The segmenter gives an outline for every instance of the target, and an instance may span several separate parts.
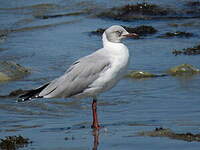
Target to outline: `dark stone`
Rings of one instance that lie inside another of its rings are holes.
[[[156,128],[155,131],[162,131],[163,129],[161,126],[160,128]]]
[[[105,29],[101,28],[99,28],[95,31],[91,31],[91,34],[98,35],[102,35],[104,33]]]
[[[168,70],[167,69],[167,74],[174,76],[179,76],[188,75],[190,76],[195,74],[199,74],[200,72],[200,70],[199,69],[194,67],[194,66],[187,64],[183,64],[178,66],[173,67]]]
[[[166,15],[168,14],[167,10],[163,9],[162,9],[156,5],[152,4],[142,3],[141,4],[131,5],[126,5],[120,8],[114,8],[122,13],[120,14],[123,15],[129,15],[129,14],[134,12],[134,13],[146,15]]]
[[[184,37],[188,38],[193,36],[193,33],[178,31],[174,32],[167,32],[163,35],[159,36],[161,38],[165,38],[178,37]]]
[[[71,128],[72,127],[67,127],[67,130],[70,130]]]
[[[131,21],[129,20],[140,19],[148,19],[152,18],[148,16],[165,16],[169,14],[175,12],[168,8],[163,8],[158,6],[154,4],[143,3],[139,3],[134,5],[128,5],[130,4],[120,7],[116,7],[112,8],[109,10],[101,13],[97,15],[98,17],[107,18],[111,18],[116,20]]]
[[[140,71],[132,71],[128,73],[125,77],[129,78],[138,79],[152,78],[159,77],[163,77],[168,75],[164,74],[153,74],[148,72]]]
[[[71,137],[67,137],[63,138],[67,141],[70,140],[75,140],[75,137],[73,136]]]
[[[142,26],[138,26],[134,28],[132,27],[122,26],[130,33],[135,33],[139,35],[139,36],[143,36],[151,34],[155,34],[157,31],[155,28],[151,26],[141,25]],[[105,30],[106,29],[100,28],[95,31],[92,31],[91,34],[98,35],[102,35]]]
[[[200,54],[200,45],[196,45],[198,46],[195,46],[191,48],[185,48],[181,50],[174,50],[173,49],[172,54],[177,55],[183,54],[186,55],[196,55]]]
[[[64,138],[66,141],[70,139],[67,137]]]
[[[79,128],[87,128],[85,127],[87,126],[83,125]]]
[[[142,26],[138,26],[134,28],[130,27],[127,27],[123,26],[127,31],[131,33],[135,33],[141,36],[144,36],[150,34],[154,34],[158,31],[156,29],[151,26],[141,25]]]
[[[29,74],[30,74],[30,72],[27,68],[23,67],[20,65],[10,61],[0,61],[0,81],[4,81],[15,80],[22,78]]]
[[[119,7],[114,7],[104,11],[96,15],[98,17],[112,19],[117,20],[128,21],[132,21],[140,19],[141,20],[164,19],[183,19],[200,18],[200,11],[199,2],[192,2],[194,3],[189,3],[188,6],[191,5],[191,7],[184,8],[178,9],[162,6],[162,7],[155,4],[141,3],[140,3],[133,5],[130,4]]]
[[[0,30],[0,37],[4,37],[8,35],[9,31],[10,30]]]
[[[159,137],[167,137],[173,139],[188,141],[188,142],[195,141],[200,142],[200,134],[184,133],[176,133],[170,130],[170,129],[161,128],[157,128],[153,131],[144,131],[139,133],[140,136],[144,136]]]
[[[25,138],[20,135],[18,136],[8,136],[4,138],[6,139],[0,139],[1,143],[0,141],[0,149],[5,150],[14,150],[25,147],[30,143],[32,143],[32,141],[31,141],[27,138]]]

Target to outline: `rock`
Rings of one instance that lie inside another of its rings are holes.
[[[0,73],[0,81],[7,81],[12,79],[5,74],[1,72]]]
[[[132,71],[125,76],[125,77],[137,79],[149,78],[158,77],[162,77],[167,75],[165,74],[158,75],[147,72],[141,71]]]
[[[200,142],[200,134],[184,133],[175,133],[169,129],[161,128],[157,128],[153,131],[147,131],[139,132],[138,135],[140,136],[144,136],[159,137],[168,137],[172,139],[182,140],[187,141],[189,142],[194,141]]]
[[[153,18],[149,16],[165,16],[173,12],[171,9],[167,8],[163,8],[158,6],[154,4],[143,3],[139,3],[134,5],[128,5],[130,4],[120,7],[115,7],[108,10],[97,15],[99,17],[105,18],[109,18],[117,20],[130,21],[136,19],[149,19]]]
[[[140,20],[165,19],[183,19],[200,18],[200,10],[198,6],[199,5],[196,1],[196,3],[190,5],[195,5],[197,6],[182,8],[178,9],[174,8],[173,9],[167,6],[162,6],[162,7],[155,4],[141,3],[140,3],[133,5],[130,4],[119,7],[115,7],[105,10],[95,16],[103,18],[112,19],[126,21],[134,21],[140,19]]]
[[[163,35],[159,36],[161,38],[165,38],[178,37],[184,37],[188,38],[193,36],[193,33],[178,31],[174,32],[167,32]]]
[[[31,141],[27,138],[25,138],[20,135],[18,136],[8,136],[4,138],[6,139],[0,139],[1,143],[0,141],[0,149],[5,150],[14,150],[25,147],[30,143],[32,143],[32,141]]]
[[[178,66],[177,66],[170,68],[172,69],[167,70],[167,74],[174,76],[190,75],[191,75],[200,73],[200,70],[191,65],[187,64],[183,64]]]
[[[176,55],[184,54],[185,55],[196,55],[200,54],[200,45],[196,45],[198,46],[195,46],[191,48],[187,48],[180,50],[173,50],[172,53]]]
[[[67,141],[70,140],[75,140],[75,137],[73,136],[69,137],[67,137],[63,138]]]
[[[150,26],[142,25],[141,26],[133,27],[122,26],[130,33],[135,33],[139,35],[139,36],[143,36],[151,34],[155,34],[157,31],[154,27]],[[105,30],[106,29],[100,28],[95,31],[92,31],[91,34],[98,35],[102,35]]]
[[[0,30],[0,38],[5,37],[8,35],[9,31],[7,30]]]
[[[157,31],[154,27],[150,26],[143,25],[139,26],[138,26],[134,28],[130,27],[123,26],[127,31],[131,33],[135,33],[139,35],[139,36],[143,36],[151,34],[155,34]]]
[[[95,31],[91,31],[91,34],[96,35],[102,35],[105,30],[106,29],[100,28],[99,28]]]
[[[4,61],[0,61],[0,81],[16,80],[22,78],[30,73],[29,70],[25,68],[20,65],[13,62]]]
[[[1,30],[0,28],[0,44],[4,43],[6,39],[9,32],[9,30]],[[2,49],[2,48],[1,47],[1,49]]]

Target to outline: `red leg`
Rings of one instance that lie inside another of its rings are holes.
[[[93,99],[92,107],[93,119],[93,123],[91,127],[95,129],[99,129],[100,127],[98,122],[97,111],[97,100],[95,99]]]

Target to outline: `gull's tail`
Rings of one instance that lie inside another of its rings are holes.
[[[19,96],[17,101],[20,102],[30,100],[36,98],[41,98],[43,97],[39,96],[39,93],[50,84],[48,83],[44,85],[43,85],[38,88],[27,91],[28,92],[24,94]]]

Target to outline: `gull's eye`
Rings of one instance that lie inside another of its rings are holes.
[[[120,36],[121,36],[122,32],[123,31],[116,31],[117,35]]]

